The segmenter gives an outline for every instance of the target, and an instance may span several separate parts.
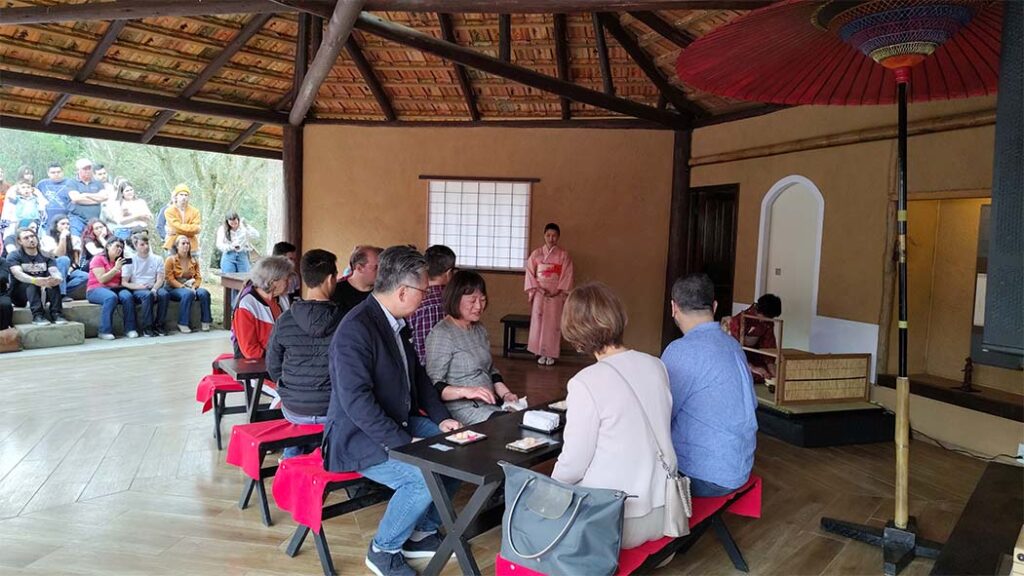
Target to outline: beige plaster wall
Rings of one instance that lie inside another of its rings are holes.
[[[651,353],[659,353],[671,188],[672,133],[666,131],[622,130],[471,128],[379,128],[315,125],[304,129],[304,248],[325,247],[346,258],[354,245],[412,243],[424,249],[427,241],[426,184],[419,175],[541,178],[533,187],[531,247],[540,246],[543,225],[550,220],[560,223],[563,245],[574,257],[577,283],[595,279],[606,282],[621,296],[630,316],[626,344]],[[490,305],[484,319],[494,346],[501,346],[500,318],[506,313],[528,313],[521,274],[486,274]]]

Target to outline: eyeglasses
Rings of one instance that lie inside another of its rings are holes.
[[[409,285],[407,284],[403,284],[404,287],[416,290],[424,294],[425,294],[429,291],[426,289],[422,289],[418,287]]]

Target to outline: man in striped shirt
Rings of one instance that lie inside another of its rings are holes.
[[[455,271],[456,255],[452,249],[443,245],[435,245],[428,248],[424,254],[427,262],[429,282],[427,291],[421,304],[409,319],[413,334],[413,342],[416,352],[421,364],[426,365],[426,354],[425,341],[431,330],[445,315],[442,296],[445,287],[450,281]]]

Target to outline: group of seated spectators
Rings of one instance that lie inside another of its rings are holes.
[[[288,257],[264,258],[253,267],[251,282],[237,299],[234,326],[237,356],[264,358],[285,418],[296,424],[324,423],[323,458],[328,471],[354,471],[395,490],[367,552],[366,565],[376,574],[415,574],[404,559],[432,556],[439,544],[439,518],[419,469],[387,458],[390,449],[504,414],[502,405],[518,400],[493,364],[487,332],[480,322],[488,304],[485,280],[476,272],[456,270],[454,252],[445,246],[431,246],[423,255],[408,245],[381,249],[362,245],[351,254],[349,270],[339,275],[336,255],[316,248],[302,255],[298,269],[307,293],[305,299],[293,299],[287,285],[294,271]],[[592,282],[570,291],[561,320],[562,334],[575,349],[597,360],[569,380],[564,446],[552,476],[566,483],[623,490],[635,496],[626,502],[623,548],[662,537],[666,477],[655,446],[674,446],[664,459],[689,478],[693,496],[722,496],[745,484],[752,466],[757,425],[752,377],[739,343],[720,329],[715,319],[714,285],[705,274],[682,277],[672,286],[671,315],[685,335],[668,346],[661,359],[628,348],[622,343],[628,317],[620,301],[606,285]],[[315,445],[287,449],[285,458],[315,449]],[[657,438],[651,438],[644,420],[649,420]]]
[[[7,186],[0,169],[0,194],[3,200],[0,229],[3,238],[0,254],[0,331],[13,326],[13,306],[29,306],[33,324],[66,323],[62,305],[73,300],[72,294],[84,284],[86,300],[102,306],[98,338],[114,340],[113,311],[122,307],[123,333],[129,338],[164,335],[168,300],[179,301],[178,331],[190,333],[191,303],[199,301],[202,331],[209,330],[212,319],[210,294],[203,286],[197,251],[201,222],[200,212],[188,203],[192,191],[183,183],[172,189],[171,200],[155,217],[129,180],[119,177],[110,185],[106,168],[83,158],[76,161],[76,179],[65,178],[60,163],[51,163],[45,179],[35,184],[33,171],[25,165],[18,170],[16,182]],[[233,213],[226,220],[226,250],[236,253],[244,250],[248,259],[249,239],[259,236]],[[165,258],[152,253],[149,231],[152,226],[164,237],[163,247],[169,255]],[[142,306],[141,326],[136,317],[136,303]],[[230,233],[241,226],[243,233]]]

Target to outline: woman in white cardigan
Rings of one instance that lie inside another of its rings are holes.
[[[580,371],[568,383],[567,422],[564,434],[564,446],[552,473],[553,478],[562,482],[589,487],[621,490],[633,496],[626,500],[622,548],[631,548],[663,536],[666,474],[657,458],[656,445],[671,447],[670,427],[672,402],[666,369],[658,358],[623,347],[622,341],[627,318],[621,302],[606,285],[591,282],[573,290],[566,301],[562,318],[562,334],[578,351],[594,355],[598,362]],[[677,459],[672,449],[663,454],[668,465],[675,469]],[[648,430],[641,410],[645,411],[657,437],[658,445]]]

